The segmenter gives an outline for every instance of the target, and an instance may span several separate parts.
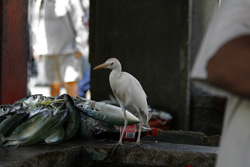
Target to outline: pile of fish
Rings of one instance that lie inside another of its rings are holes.
[[[38,143],[57,144],[71,139],[76,136],[77,133],[81,124],[85,124],[81,121],[86,121],[89,119],[81,119],[81,116],[102,122],[106,124],[115,125],[124,125],[124,118],[123,113],[120,107],[115,106],[101,102],[97,102],[80,97],[74,98],[66,94],[60,96],[55,98],[43,96],[39,94],[37,95],[32,95],[16,102],[12,104],[8,104],[0,105],[0,145],[5,146],[22,146],[33,145]],[[132,124],[139,123],[139,119],[129,112],[127,112],[128,124]]]

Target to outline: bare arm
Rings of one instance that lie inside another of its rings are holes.
[[[222,88],[242,97],[250,97],[250,35],[242,36],[232,40],[228,42],[223,46],[220,49],[210,61],[209,61],[207,70],[208,74],[208,82],[214,85]]]

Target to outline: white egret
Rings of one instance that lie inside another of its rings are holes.
[[[95,67],[94,70],[104,68],[110,69],[112,70],[109,76],[109,80],[112,91],[118,102],[120,106],[123,111],[125,119],[124,123],[124,127],[118,143],[117,146],[120,145],[122,146],[122,138],[127,125],[127,119],[125,110],[126,111],[127,110],[131,112],[140,119],[140,123],[138,137],[136,143],[138,146],[140,143],[140,139],[143,123],[148,126],[148,116],[147,97],[141,85],[137,79],[130,74],[126,72],[122,72],[122,68],[120,63],[118,59],[114,58],[110,58],[104,63]]]

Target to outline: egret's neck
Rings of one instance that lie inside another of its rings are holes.
[[[121,72],[121,66],[117,66],[116,68],[112,69],[111,74],[110,72],[110,76],[112,76],[112,78],[120,78]]]

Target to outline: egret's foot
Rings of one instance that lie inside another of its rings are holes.
[[[139,148],[144,150],[144,148],[140,146],[143,144],[140,142],[135,142],[133,146],[130,147],[130,149]]]
[[[140,138],[137,138],[137,139],[133,147],[137,146],[141,146],[142,145],[142,141],[141,143]]]
[[[135,146],[140,146],[142,143],[140,141],[136,141],[135,144]]]
[[[125,150],[122,143],[119,142],[116,144],[115,145],[113,148],[111,155],[113,155],[113,154],[119,145],[122,147],[123,151],[125,151]]]
[[[136,147],[141,148],[141,144],[143,143],[140,142],[135,142],[133,146],[132,147],[132,148]]]

